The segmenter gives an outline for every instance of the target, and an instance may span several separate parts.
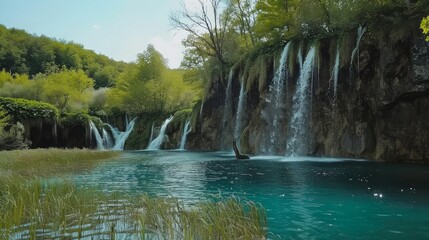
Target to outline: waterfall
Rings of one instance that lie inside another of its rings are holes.
[[[310,106],[311,104],[310,100],[311,92],[309,92],[310,88],[310,83],[313,73],[314,63],[316,52],[316,48],[313,44],[307,55],[303,64],[297,84],[295,93],[293,97],[293,111],[289,125],[289,130],[288,134],[289,138],[287,142],[287,147],[286,151],[288,155],[300,155],[307,154],[308,152],[309,143],[308,140],[311,139],[308,133],[311,122]]]
[[[222,125],[225,129],[227,121],[231,118],[232,112],[232,87],[233,73],[234,73],[232,68],[229,73],[228,82],[225,94],[225,104],[223,117],[222,121]]]
[[[238,143],[241,134],[242,128],[242,124],[244,112],[245,102],[244,80],[244,78],[242,78],[240,90],[239,100],[237,109],[235,126],[234,135],[234,139],[238,140]]]
[[[363,35],[366,31],[366,27],[359,26],[359,28],[357,30],[357,38],[356,45],[353,51],[352,52],[350,64],[350,68],[353,66],[354,60],[357,54],[358,60],[358,69],[359,67],[359,48],[360,42],[363,36]]]
[[[95,137],[97,144],[97,149],[102,150],[106,149],[119,150],[123,150],[125,142],[133,129],[137,118],[135,118],[129,123],[127,115],[125,121],[126,124],[124,133],[120,131],[109,124],[106,125],[110,128],[111,135],[113,136],[113,140],[108,132],[103,127],[101,135],[94,123],[91,120],[89,123],[91,132]]]
[[[340,60],[339,49],[339,43],[337,43],[336,52],[335,63],[332,71],[332,75],[331,77],[334,94],[334,101],[336,100],[337,94],[338,77],[339,69]]]
[[[180,147],[179,145],[179,150],[185,150],[186,143],[187,137],[187,136],[191,131],[190,126],[190,122],[189,120],[187,121],[186,122],[184,126],[183,133],[181,138]]]
[[[172,120],[173,118],[173,116],[169,116],[171,117],[167,118],[161,127],[159,134],[152,142],[151,141],[147,149],[150,150],[159,150],[164,140],[165,136],[165,132],[168,125]]]
[[[269,138],[268,153],[273,154],[280,148],[280,138],[283,134],[280,129],[282,120],[285,116],[284,109],[284,100],[288,75],[287,70],[287,65],[286,63],[290,47],[290,41],[284,48],[280,58],[279,65],[276,71],[272,82],[269,88],[269,94],[266,99],[267,105],[264,111],[265,119],[269,124],[268,128]]]
[[[152,123],[151,132],[149,140],[149,144],[151,141],[152,143],[154,131],[154,123]]]
[[[107,131],[103,128],[102,130],[102,134],[103,144],[106,149],[109,149],[113,147],[114,145],[114,143],[111,137]]]
[[[94,135],[96,140],[97,145],[97,149],[102,150],[104,150],[105,149],[103,143],[104,142],[103,139],[94,123],[91,120],[89,123],[91,134],[92,135]]]
[[[123,150],[124,148],[125,142],[133,129],[137,118],[135,118],[130,122],[128,122],[128,118],[126,116],[126,124],[125,131],[123,132],[119,131],[116,129],[110,126],[113,135],[115,140],[115,143],[113,147],[111,148],[114,150]]]

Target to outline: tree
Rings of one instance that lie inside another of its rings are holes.
[[[295,23],[294,16],[300,0],[258,0],[255,7],[257,14],[257,20],[255,24],[255,34],[260,38],[266,41],[274,39],[280,39],[285,38],[294,34]]]
[[[224,58],[225,50],[224,46],[227,29],[227,26],[230,21],[230,15],[226,13],[222,14],[221,4],[222,0],[198,0],[198,4],[199,12],[192,12],[182,3],[182,11],[180,11],[170,15],[170,19],[174,27],[184,30],[200,41],[205,43],[208,47],[206,54],[217,59],[222,68],[227,64]],[[198,49],[198,45],[194,47]]]
[[[237,32],[239,32],[240,36],[244,38],[244,41],[246,48],[253,47],[258,40],[255,34],[254,29],[254,25],[256,21],[256,17],[255,2],[254,0],[231,0],[228,7],[231,14],[232,12],[231,21],[231,27]]]
[[[43,100],[56,106],[61,112],[77,110],[79,111],[86,110],[91,99],[91,95],[93,88],[94,83],[93,79],[89,78],[82,70],[62,70],[61,72],[52,74],[46,77],[44,86],[43,91]]]

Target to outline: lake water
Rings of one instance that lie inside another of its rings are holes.
[[[272,238],[291,239],[429,239],[429,166],[407,164],[390,164],[359,160],[312,158],[303,157],[295,158],[255,156],[248,160],[235,160],[233,154],[228,152],[218,152],[210,153],[169,151],[124,152],[120,159],[104,163],[93,170],[74,177],[78,184],[96,186],[106,191],[125,191],[131,194],[147,193],[151,195],[176,197],[190,204],[197,201],[233,195],[237,197],[261,203],[267,212],[269,230]]]

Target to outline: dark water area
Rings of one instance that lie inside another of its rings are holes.
[[[154,196],[170,196],[178,198],[189,204],[202,200],[233,196],[260,203],[265,208],[267,213],[270,238],[293,239],[429,239],[429,166],[424,165],[380,163],[362,160],[299,157],[289,158],[278,156],[255,156],[248,160],[235,160],[233,153],[221,152],[140,151],[141,152],[125,152],[121,158],[101,165],[92,171],[72,177],[81,185],[98,187],[104,191],[124,191],[128,194],[136,194],[147,193]]]

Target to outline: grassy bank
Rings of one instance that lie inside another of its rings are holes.
[[[252,202],[247,202],[232,198],[216,202],[208,201],[197,204],[191,207],[185,207],[180,200],[172,198],[155,198],[144,195],[138,196],[130,196],[125,193],[103,193],[100,189],[81,188],[72,183],[65,181],[45,181],[41,178],[75,173],[92,168],[98,163],[118,156],[118,152],[106,152],[86,150],[75,150],[42,149],[20,151],[0,152],[0,239],[34,239],[69,238],[78,239],[82,238],[123,239],[258,239],[266,237],[266,218],[263,208]]]

